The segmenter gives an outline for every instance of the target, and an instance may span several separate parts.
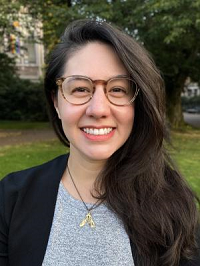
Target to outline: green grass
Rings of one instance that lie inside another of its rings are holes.
[[[44,129],[49,128],[51,127],[49,122],[30,122],[18,121],[14,121],[0,120],[0,129],[17,129],[21,130],[26,129]]]
[[[194,130],[187,130],[183,132],[174,132],[172,135],[174,150],[171,151],[172,158],[174,159],[177,164],[179,169],[185,178],[186,178],[190,185],[193,189],[198,195],[200,198],[200,130],[196,130],[192,129]]]
[[[0,179],[10,172],[20,170],[43,163],[59,155],[67,152],[67,148],[62,145],[59,141],[50,141],[46,142],[40,142],[32,144],[26,144],[15,146],[10,146],[0,147]],[[182,173],[188,181],[190,185],[198,195],[200,198],[200,130],[187,129],[182,132],[173,132],[172,136],[173,144],[175,149],[169,149],[172,156],[179,168]]]
[[[67,152],[67,148],[62,145],[59,141],[49,141],[47,142],[40,142],[32,144],[26,144],[14,146],[9,146],[1,147],[0,150],[0,179],[4,177],[7,174],[11,172],[20,170],[35,166],[52,159],[59,155],[64,154]]]

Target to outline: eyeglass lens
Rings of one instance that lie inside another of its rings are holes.
[[[95,87],[93,83],[90,79],[82,77],[68,77],[63,81],[62,86],[62,92],[67,101],[73,104],[83,104],[87,102],[91,99],[94,92],[95,91]],[[133,80],[126,78],[114,78],[109,80],[106,86],[106,90],[105,92],[107,97],[110,102],[116,105],[126,105],[130,103],[131,101],[135,96],[137,89],[135,82]]]

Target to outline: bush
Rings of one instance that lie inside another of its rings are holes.
[[[199,107],[200,105],[200,94],[199,96],[195,96],[190,98],[186,97],[182,97],[182,102],[183,110],[185,110],[189,108]]]
[[[12,84],[8,84],[5,86],[0,85],[0,120],[11,120],[34,121],[45,121],[48,119],[46,109],[45,96],[43,90],[43,84],[39,83],[32,83],[27,80],[21,80],[18,78],[14,78],[16,79],[12,79]]]
[[[46,105],[44,92],[42,83],[34,83],[27,80],[23,80],[19,78],[16,74],[14,69],[15,69],[13,61],[4,54],[0,54],[0,120],[11,120],[34,121],[44,121],[48,120],[46,109]]]

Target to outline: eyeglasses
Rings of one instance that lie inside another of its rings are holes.
[[[85,104],[91,100],[94,94],[96,85],[100,84],[104,86],[104,92],[109,102],[115,105],[120,106],[124,106],[129,105],[134,102],[139,91],[139,89],[134,81],[126,76],[121,76],[112,78],[106,81],[104,80],[93,80],[87,77],[78,75],[74,75],[72,76],[57,78],[56,83],[61,90],[62,95],[65,100],[70,103],[76,105],[81,105]]]

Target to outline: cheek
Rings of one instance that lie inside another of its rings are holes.
[[[69,128],[74,124],[76,124],[76,120],[78,120],[78,118],[75,112],[71,112],[73,111],[69,108],[66,107],[61,109],[59,108],[60,117],[63,127],[71,129]]]
[[[71,108],[70,108],[64,107],[66,108],[59,109],[60,113],[60,117],[62,125],[63,130],[65,135],[69,142],[73,141],[72,140],[72,136],[76,135],[75,128],[77,127],[78,119],[75,113],[73,112],[72,112]]]
[[[70,131],[70,130],[73,126],[77,126],[79,122],[79,121],[82,116],[84,112],[84,106],[74,106],[64,100],[64,102],[61,98],[59,102],[58,100],[58,113],[59,111],[61,121],[64,129],[68,131]]]
[[[61,122],[64,123],[69,122],[70,124],[70,119],[72,116],[72,112],[68,102],[64,99],[63,98],[59,90],[58,94],[57,103],[57,109],[56,109],[60,119],[61,119]]]
[[[65,100],[61,98],[60,94],[58,92],[58,95],[57,106],[55,107],[59,118],[60,118],[64,132],[69,129],[70,129],[70,124],[72,123],[73,119],[73,114],[71,110],[70,109],[69,105]]]
[[[134,106],[129,106],[125,107],[122,108],[125,108],[118,113],[118,117],[119,123],[122,127],[127,133],[129,135],[133,127],[134,121],[135,112],[134,110]]]

